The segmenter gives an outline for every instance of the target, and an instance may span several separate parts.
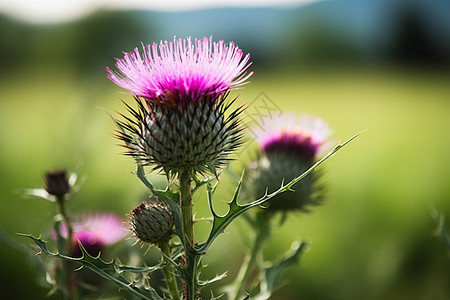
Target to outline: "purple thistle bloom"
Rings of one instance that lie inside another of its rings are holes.
[[[279,116],[274,116],[264,124],[267,130],[260,134],[257,140],[260,147],[266,154],[281,152],[288,152],[299,156],[306,161],[312,162],[316,156],[326,150],[329,146],[326,142],[327,138],[331,135],[331,131],[327,123],[320,118],[307,115],[302,115],[298,120],[294,113],[290,113]]]
[[[245,73],[250,64],[248,54],[244,56],[243,52],[233,42],[227,43],[223,41],[215,42],[206,37],[202,39],[176,39],[172,42],[165,42],[144,46],[141,54],[137,48],[132,53],[126,53],[124,59],[117,59],[116,65],[118,72],[114,72],[107,68],[108,79],[131,92],[137,101],[138,110],[126,104],[131,117],[123,116],[123,121],[115,120],[120,129],[116,136],[125,143],[126,154],[134,157],[138,165],[151,166],[156,170],[162,170],[166,175],[171,176],[187,171],[198,174],[209,172],[216,175],[230,159],[229,155],[242,143],[242,132],[239,117],[243,109],[242,105],[229,113],[234,100],[226,102],[230,90],[244,84],[253,72]]]
[[[246,181],[243,186],[244,193],[252,200],[263,196],[266,192],[271,193],[278,189],[282,182],[288,182],[310,168],[321,152],[327,149],[329,145],[326,141],[331,133],[327,123],[320,118],[304,115],[298,119],[294,113],[289,113],[263,121],[265,131],[255,132],[258,134],[257,141],[261,151],[257,160],[250,164]],[[279,211],[307,210],[306,206],[321,203],[323,196],[323,187],[317,181],[321,173],[313,172],[293,186],[294,192],[288,192],[277,195],[267,202],[269,212]]]
[[[90,255],[96,256],[107,246],[115,243],[121,240],[127,236],[129,232],[124,226],[123,221],[115,215],[110,213],[91,213],[89,214],[85,214],[81,216],[79,221],[72,223],[73,233],[73,238],[72,255],[76,257],[81,257],[81,252],[78,243],[79,240],[83,246]],[[61,229],[61,233],[65,236],[67,236],[67,228],[64,224]]]
[[[244,73],[249,66],[249,54],[243,56],[243,52],[232,42],[227,44],[223,41],[213,42],[211,38],[204,37],[203,39],[195,39],[193,43],[190,38],[184,39],[176,39],[172,42],[160,42],[159,45],[155,43],[142,46],[142,55],[136,47],[133,52],[125,53],[124,58],[116,60],[117,73],[107,68],[108,78],[117,85],[130,91],[133,95],[145,98],[150,101],[172,106],[181,102],[187,102],[207,100],[215,100],[224,93],[243,84],[254,72]]]

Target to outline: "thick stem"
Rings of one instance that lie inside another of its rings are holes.
[[[194,300],[196,295],[197,262],[195,254],[192,254],[190,250],[194,245],[194,234],[193,227],[194,223],[193,221],[192,194],[191,183],[192,179],[190,171],[184,171],[179,174],[180,194],[180,204],[182,219],[183,242],[184,246],[185,272],[183,272],[183,282],[185,286],[185,296],[187,300]]]
[[[179,175],[180,191],[180,203],[182,218],[182,224],[183,228],[184,240],[185,244],[190,243],[192,246],[194,242],[193,222],[192,203],[191,176],[190,171],[184,171]]]
[[[185,290],[184,293],[185,295],[184,300],[195,300],[197,296],[197,279],[198,265],[200,256],[190,250],[187,254],[187,263],[186,268],[183,273],[183,281]]]
[[[263,252],[263,246],[265,242],[269,236],[270,232],[270,215],[265,213],[259,213],[257,216],[258,223],[257,221],[258,226],[254,226],[255,232],[255,239],[252,247],[250,253],[246,257],[238,274],[235,280],[236,287],[233,291],[232,299],[240,299],[239,297],[247,286],[249,280],[249,276],[256,267],[263,262],[262,254]]]
[[[179,293],[173,265],[171,262],[166,259],[166,264],[163,269],[162,269],[168,290],[172,300],[180,300],[180,293]],[[169,243],[169,241],[167,241],[159,244],[159,246],[161,250],[164,255],[170,258],[171,256],[171,251]]]

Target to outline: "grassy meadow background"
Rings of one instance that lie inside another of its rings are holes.
[[[35,251],[27,248],[29,242],[13,234],[17,232],[46,236],[56,209],[51,203],[23,196],[22,189],[42,187],[44,172],[57,168],[73,171],[79,168],[84,184],[68,206],[74,212],[93,210],[115,212],[124,218],[143,198],[145,189],[132,174],[134,163],[123,155],[112,135],[115,126],[106,112],[124,111],[120,98],[132,104],[133,98],[107,80],[105,67],[114,65],[114,58],[138,45],[176,36],[212,36],[216,39],[234,40],[254,57],[254,75],[249,84],[239,91],[239,103],[257,103],[262,92],[282,110],[317,115],[328,121],[337,140],[345,140],[361,130],[369,129],[321,166],[327,186],[327,201],[323,206],[315,207],[310,214],[291,215],[283,226],[276,228],[266,251],[268,258],[284,253],[296,238],[311,242],[311,248],[301,259],[300,264],[289,269],[284,276],[286,283],[272,299],[450,299],[450,265],[449,250],[442,239],[435,234],[439,223],[433,218],[433,211],[450,218],[450,132],[450,76],[447,44],[436,46],[437,52],[415,52],[408,61],[408,52],[398,44],[392,52],[367,51],[363,53],[341,43],[339,37],[330,45],[330,39],[311,39],[311,35],[300,35],[295,44],[289,37],[302,28],[284,24],[283,36],[267,36],[267,52],[261,39],[249,40],[245,36],[264,36],[257,27],[224,32],[220,22],[211,28],[195,26],[189,22],[161,30],[161,24],[152,26],[143,12],[100,12],[80,21],[56,25],[29,25],[3,16],[1,29],[0,112],[0,225],[3,233],[0,242],[0,285],[2,291],[9,290],[14,299],[44,299],[49,286],[42,287],[33,260]],[[233,278],[241,262],[249,234],[244,222],[238,222],[221,236],[205,259],[210,266],[205,274],[214,275],[230,268],[229,277]],[[225,174],[217,199],[218,205],[227,199],[235,187]],[[236,14],[245,19],[257,19],[257,13],[250,9]],[[196,208],[204,215],[206,203],[203,196],[197,195]],[[317,23],[321,16],[299,10]],[[253,148],[249,146],[238,157],[249,157]],[[279,41],[285,38],[287,44],[272,45],[271,37]],[[149,175],[161,183],[163,176]],[[329,36],[322,29],[316,36]],[[199,237],[206,232],[200,225]],[[449,221],[443,227],[450,228]]]

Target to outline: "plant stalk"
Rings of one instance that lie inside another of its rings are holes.
[[[162,269],[168,290],[172,300],[180,300],[180,293],[179,293],[176,279],[175,274],[174,267],[172,263],[166,259],[166,264],[163,269]],[[161,243],[160,242],[159,246],[161,250],[164,255],[170,258],[171,256],[171,249],[169,244],[169,240]]]
[[[232,299],[238,300],[240,295],[241,295],[249,283],[249,276],[254,269],[259,267],[257,265],[263,262],[262,256],[263,250],[263,246],[265,242],[269,236],[270,232],[270,214],[264,213],[258,213],[257,217],[257,226],[254,226],[255,234],[255,239],[252,247],[250,253],[246,257],[238,274],[235,280],[235,288],[233,291]]]
[[[184,253],[185,265],[183,266],[185,270],[182,274],[185,291],[185,296],[187,300],[194,300],[196,295],[197,262],[196,255],[190,251],[194,246],[194,234],[193,227],[194,223],[193,221],[192,194],[191,183],[192,179],[190,171],[184,171],[179,174],[180,194],[180,204],[182,219],[183,242],[184,246]]]
[[[184,238],[184,242],[193,245],[194,241],[193,225],[192,200],[192,196],[191,183],[192,179],[190,171],[184,171],[179,175],[180,193],[180,205],[182,217],[182,222]]]
[[[59,213],[61,215],[63,223],[66,225],[67,231],[67,239],[63,242],[63,246],[59,241],[59,249],[58,249],[61,253],[71,255],[73,239],[73,229],[65,207],[65,200],[63,196],[57,198],[57,201]],[[66,289],[69,299],[75,299],[75,293],[72,280],[73,280],[73,276],[71,268],[70,263],[64,260],[62,263],[62,269],[61,272],[65,273],[62,277],[63,281],[62,283]],[[62,238],[62,233],[58,232],[58,238]],[[61,229],[57,228],[58,231]]]
[[[63,221],[65,224],[67,228],[67,251],[70,252],[72,248],[73,230],[70,220],[66,211],[65,204],[63,197],[57,199],[58,206],[59,212],[62,217]]]

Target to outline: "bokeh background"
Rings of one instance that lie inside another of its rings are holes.
[[[443,0],[391,0],[341,1],[335,0],[285,6],[199,7],[194,10],[117,9],[103,7],[67,21],[24,20],[6,13],[0,14],[0,224],[2,231],[0,243],[0,283],[2,295],[12,294],[11,299],[44,299],[49,287],[41,285],[33,250],[26,248],[28,241],[13,234],[18,232],[36,235],[48,233],[55,208],[51,203],[23,197],[22,189],[42,187],[44,172],[57,168],[73,171],[79,168],[84,184],[68,206],[74,212],[90,210],[112,211],[123,217],[143,199],[144,187],[131,173],[134,169],[134,163],[124,156],[111,134],[115,128],[106,112],[125,111],[119,99],[132,102],[132,98],[107,80],[105,67],[114,65],[113,59],[141,44],[187,36],[197,37],[212,36],[216,40],[234,41],[251,56],[255,73],[248,85],[239,92],[239,102],[258,104],[262,97],[277,105],[280,110],[317,115],[327,120],[334,131],[334,138],[344,140],[364,129],[368,130],[322,166],[327,187],[327,202],[310,213],[290,216],[284,224],[276,228],[266,250],[268,258],[284,252],[295,239],[311,241],[310,251],[303,256],[299,265],[289,269],[283,278],[287,282],[272,299],[450,299],[450,261],[448,245],[439,234],[438,216],[450,218],[450,2]],[[211,275],[230,269],[229,278],[233,278],[245,252],[247,226],[239,222],[219,238],[207,258]],[[224,201],[234,188],[230,180],[224,179],[217,201]],[[202,197],[197,195],[196,208],[204,212]],[[251,156],[252,147],[247,147],[241,157]],[[151,174],[156,181],[164,179]],[[442,228],[450,228],[449,221]]]

